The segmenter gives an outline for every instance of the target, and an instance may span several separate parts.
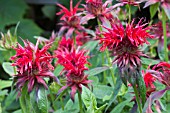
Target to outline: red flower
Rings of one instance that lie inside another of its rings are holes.
[[[151,31],[154,36],[154,37],[158,38],[158,41],[159,39],[157,50],[159,54],[162,50],[163,52],[164,46],[164,40],[163,31],[162,22],[161,21],[153,25],[152,29],[151,30]],[[170,26],[169,28],[170,24],[168,23],[166,23],[166,36],[169,37],[170,37]],[[168,45],[169,47],[169,44]]]
[[[67,50],[71,51],[71,49],[72,49],[74,45],[74,41],[70,38],[66,39],[66,37],[64,35],[61,40],[60,40],[58,44],[59,44],[58,47],[58,49]]]
[[[115,8],[124,5],[121,3],[117,4],[113,6],[110,6],[108,9],[107,6],[113,2],[109,0],[105,0],[107,1],[103,4],[102,0],[86,0],[86,5],[84,5],[85,8],[87,12],[86,11],[86,16],[83,17],[83,18],[88,20],[91,19],[95,18],[96,17],[100,19],[102,21],[104,21],[104,18],[107,18],[109,13]]]
[[[102,43],[102,47],[100,49],[102,52],[107,46],[110,49],[112,49],[119,46],[119,45],[122,46],[135,46],[137,47],[143,44],[144,43],[150,44],[149,43],[146,39],[147,38],[152,38],[154,37],[147,32],[147,31],[151,29],[151,27],[145,27],[146,24],[141,24],[141,21],[144,19],[141,19],[136,26],[135,24],[134,26],[134,19],[131,23],[126,25],[126,29],[124,29],[122,24],[119,21],[119,24],[113,24],[112,22],[111,27],[111,28],[104,27],[107,31],[102,32],[101,35],[104,37],[100,38],[100,43]]]
[[[146,87],[146,91],[147,95],[146,93],[147,97],[149,97],[151,93],[155,91],[156,89],[155,85],[153,83],[155,82],[156,78],[152,76],[152,74],[148,72],[146,73],[145,74],[143,70],[142,72],[144,79],[144,80]]]
[[[162,38],[163,40],[163,30],[162,23],[160,20],[158,23],[154,24],[151,30],[151,31],[155,37],[161,39]],[[166,23],[166,28],[167,32],[166,30],[167,37],[170,37],[170,26],[169,28],[170,24],[168,23]]]
[[[47,87],[47,86],[43,78],[46,77],[50,77],[56,79],[52,72],[49,70],[53,70],[54,68],[51,64],[51,63],[53,56],[50,55],[47,51],[50,47],[51,43],[44,46],[41,50],[39,48],[38,50],[39,39],[37,42],[35,47],[33,44],[26,40],[27,41],[24,40],[24,45],[26,47],[22,47],[19,43],[17,48],[15,48],[16,52],[16,55],[12,56],[11,59],[15,62],[11,65],[17,67],[18,74],[14,76],[18,79],[16,84],[18,89],[21,90],[24,84],[26,84],[27,81],[28,83],[28,92],[31,92],[33,88],[36,84],[42,84],[46,89]]]
[[[73,47],[71,50],[72,51],[68,51],[66,48],[64,51],[60,49],[55,51],[56,55],[56,56],[58,59],[57,63],[58,63],[64,66],[64,69],[62,69],[68,71],[67,74],[67,76],[71,76],[69,75],[73,74],[78,76],[82,74],[84,70],[85,70],[89,69],[85,67],[85,64],[88,64],[87,58],[89,57],[87,56],[85,56],[86,51],[84,50],[77,50],[79,49],[75,50]]]
[[[68,49],[63,50],[59,48],[55,53],[56,53],[56,56],[58,60],[57,63],[63,66],[64,66],[63,72],[64,70],[66,73],[67,82],[66,86],[63,86],[59,91],[59,93],[63,90],[67,88],[67,87],[71,87],[71,91],[70,96],[71,94],[71,98],[74,102],[74,96],[77,90],[78,89],[81,93],[82,88],[81,85],[83,85],[87,86],[91,81],[87,79],[87,77],[88,76],[84,75],[84,70],[88,70],[88,68],[84,66],[86,65],[84,64],[89,64],[87,60],[88,56],[84,55],[86,54],[86,52],[85,50],[81,50],[77,49],[77,51],[73,46],[71,50],[72,51],[66,50]]]
[[[169,87],[170,87],[170,64],[166,62],[160,62],[160,63],[154,66],[153,69],[153,70],[157,71],[152,74],[156,75],[154,77],[158,79],[158,81]]]
[[[77,11],[81,11],[83,10],[82,8],[78,8],[78,7],[80,3],[79,1],[76,6],[73,8],[73,0],[70,0],[70,10],[69,10],[62,5],[61,4],[57,4],[58,6],[62,8],[62,10],[56,14],[59,15],[64,14],[61,18],[60,20],[63,20],[63,22],[59,24],[63,25],[62,26],[59,32],[59,35],[61,35],[67,28],[68,30],[66,34],[66,37],[70,37],[72,34],[74,30],[84,30],[84,27],[80,25],[82,24],[81,21],[81,17],[77,15]]]
[[[117,24],[111,24],[111,28],[109,28],[103,27],[109,31],[105,32],[104,32],[100,35],[103,35],[103,38],[100,38],[100,45],[102,42],[102,45],[100,49],[102,51],[104,51],[107,46],[109,50],[110,49],[111,49],[118,46],[119,43],[122,42],[122,41],[124,37],[124,29],[121,23]]]
[[[143,19],[141,19],[138,23],[138,24],[134,26],[134,20],[130,23],[132,24],[127,24],[126,27],[126,34],[128,38],[133,45],[138,47],[138,46],[143,44],[144,43],[149,44],[149,42],[145,39],[148,38],[153,38],[153,36],[148,33],[148,29],[149,30],[152,28],[150,27],[144,27],[148,24],[142,24]]]
[[[103,27],[105,28],[103,32],[102,31],[99,37],[100,43],[102,43],[102,45],[100,49],[101,51],[105,50],[106,46],[109,50],[111,50],[115,58],[113,61],[113,63],[117,62],[117,66],[118,66],[121,77],[124,83],[126,84],[126,81],[128,81],[133,85],[137,84],[136,83],[135,80],[137,80],[141,64],[141,60],[140,57],[143,56],[147,56],[144,54],[139,50],[138,51],[138,47],[144,43],[148,43],[146,39],[147,38],[152,38],[154,37],[147,32],[149,29],[150,31],[150,27],[145,27],[146,24],[141,24],[141,21],[144,19],[141,19],[136,26],[135,24],[134,26],[134,19],[131,24],[127,24],[126,26],[126,30],[120,22],[117,24],[111,24],[111,28],[109,28]],[[133,80],[131,79],[136,78]]]
[[[81,46],[90,40],[90,36],[85,32],[78,32],[77,30],[76,34],[76,38],[75,36],[76,40],[76,44],[79,46]]]

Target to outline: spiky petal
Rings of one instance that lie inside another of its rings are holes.
[[[18,79],[17,80],[16,84],[18,89],[19,90],[21,91],[23,86],[28,82],[27,87],[28,85],[28,92],[31,92],[35,85],[36,87],[37,85],[35,84],[40,84],[44,86],[46,89],[48,88],[45,81],[44,82],[44,77],[52,78],[56,80],[57,80],[53,74],[50,70],[53,70],[54,68],[51,64],[51,63],[53,56],[50,55],[47,50],[50,48],[51,44],[52,43],[50,43],[46,45],[41,49],[38,48],[39,40],[37,41],[36,45],[33,44],[27,40],[23,40],[24,42],[24,47],[23,47],[19,44],[18,43],[18,47],[15,48],[16,52],[16,55],[12,56],[11,59],[15,62],[11,65],[17,67],[17,70],[18,74],[14,76]]]
[[[142,71],[143,76],[146,87],[146,94],[147,92],[146,96],[149,97],[151,93],[155,91],[156,89],[155,84],[154,86],[154,81],[155,83],[156,79],[152,74],[148,72],[144,73],[144,71]]]
[[[71,88],[71,92],[70,95],[72,100],[74,101],[74,96],[77,90],[81,91],[82,90],[81,85],[89,86],[88,85],[91,81],[87,79],[87,75],[84,74],[84,71],[89,69],[85,66],[85,64],[89,64],[87,60],[89,57],[86,55],[85,55],[87,51],[78,49],[75,49],[74,45],[69,51],[67,48],[63,49],[58,48],[55,52],[57,60],[57,63],[63,66],[64,66],[63,72],[67,72],[66,73],[65,77],[66,75],[67,82],[66,86],[62,86],[64,87],[59,90],[59,92],[60,92],[66,88],[69,87]]]
[[[161,62],[159,63],[153,67],[153,71],[154,70],[158,73],[154,73],[155,75],[155,76],[158,80],[159,81],[165,85],[169,87],[170,87],[170,64],[166,62]]]

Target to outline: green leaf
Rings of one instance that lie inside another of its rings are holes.
[[[88,76],[88,79],[94,81],[92,83],[93,85],[97,85],[99,82],[99,78],[96,76]]]
[[[130,103],[131,99],[127,99],[129,100],[126,100],[120,103],[115,107],[114,108],[111,112],[112,113],[121,113],[122,109],[128,104]]]
[[[143,107],[144,106],[146,99],[146,88],[144,80],[142,76],[142,74],[143,73],[139,72],[138,76],[137,80],[138,78],[137,83],[139,94],[141,96],[142,102]]]
[[[2,109],[1,104],[0,102],[0,113],[2,113]]]
[[[19,36],[24,39],[28,39],[30,41],[34,43],[36,42],[36,39],[32,37],[35,36],[39,36],[42,32],[43,30],[39,27],[31,20],[27,19],[24,19],[20,21],[20,25],[18,27],[18,36]],[[20,42],[22,43],[21,39]]]
[[[3,90],[1,91],[0,89],[0,96],[3,96],[8,94],[8,90]]]
[[[22,110],[20,108],[19,110],[12,112],[15,113],[22,113]]]
[[[96,98],[101,99],[102,99],[107,95],[108,96],[112,94],[113,90],[111,87],[104,85],[95,85],[97,86],[93,86],[93,92],[96,97]]]
[[[104,71],[109,69],[109,67],[99,67],[92,69],[85,72],[86,75],[93,76],[91,75],[96,75]]]
[[[44,87],[40,87],[38,91],[38,95],[37,93],[38,97],[37,101],[38,99],[37,103],[39,108],[41,112],[42,113],[48,113],[48,104],[47,95],[46,91]]]
[[[56,6],[54,5],[45,5],[42,9],[43,14],[50,19],[53,20],[56,15]]]
[[[89,51],[93,51],[96,47],[99,42],[97,41],[90,41],[86,43],[83,47],[85,49]]]
[[[141,60],[142,60],[142,64],[150,65],[153,64],[151,65],[157,64],[161,61],[157,60],[156,60],[142,57]]]
[[[59,76],[61,71],[62,71],[64,67],[60,65],[57,65],[57,66],[54,71],[54,75],[57,76]]]
[[[17,96],[16,90],[14,90],[10,92],[5,100],[5,108],[11,105],[14,100],[16,100],[16,96]]]
[[[150,6],[150,12],[151,18],[153,18],[158,10],[159,6],[159,3],[156,3]]]
[[[97,109],[95,112],[96,113],[102,113],[102,111],[107,105],[107,103],[105,103],[105,104],[98,108]]]
[[[106,109],[105,108],[105,113],[108,109],[112,104],[115,100],[121,88],[122,84],[122,82],[120,76],[118,76],[117,79],[115,87],[113,91],[113,94],[110,100]]]
[[[70,111],[79,112],[79,108],[78,95],[76,93],[75,97],[75,101],[73,102],[70,98],[69,100],[66,104],[64,108],[66,108],[64,110]]]
[[[2,66],[5,72],[12,76],[16,74],[14,70],[15,69],[17,69],[15,67],[11,66],[13,64],[9,62],[3,62]]]
[[[10,87],[12,85],[12,81],[2,80],[0,80],[0,90],[4,88]]]
[[[61,109],[63,108],[61,108],[53,113],[79,113],[79,107],[78,96],[76,93],[75,97],[75,101],[74,102],[70,99],[68,100],[64,107],[64,110]],[[58,105],[57,104],[57,106],[58,106]]]
[[[28,10],[28,7],[24,0],[0,0],[0,29],[2,29],[7,25],[14,24],[21,20],[24,15],[26,11],[27,8]]]
[[[22,108],[22,113],[31,113],[34,111],[31,110],[31,106],[30,95],[28,94],[27,85],[28,84],[25,84],[22,89],[20,99],[19,97],[20,102],[21,110]]]
[[[92,106],[94,110],[97,106],[97,103],[95,95],[86,87],[84,86],[82,86],[82,96],[81,94],[83,102],[85,105],[87,109],[92,105]]]

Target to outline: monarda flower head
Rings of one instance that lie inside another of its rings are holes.
[[[27,40],[24,40],[24,47],[23,47],[18,43],[16,48],[14,48],[16,51],[16,55],[12,56],[11,59],[15,62],[11,65],[17,67],[17,70],[18,74],[16,75],[15,76],[17,80],[16,84],[19,91],[20,90],[21,90],[24,85],[28,82],[27,87],[28,85],[28,92],[31,92],[34,87],[35,86],[42,85],[47,89],[48,87],[46,83],[43,78],[48,77],[57,80],[53,74],[50,70],[53,70],[54,68],[51,64],[51,62],[53,58],[47,50],[50,48],[51,44],[52,43],[50,43],[46,45],[41,49],[38,48],[39,43],[39,39],[36,44],[36,45],[33,44]]]
[[[72,88],[71,89],[71,94],[70,92],[71,98],[74,102],[74,96],[77,90],[78,89],[81,93],[82,89],[81,85],[87,86],[88,88],[88,85],[91,81],[87,79],[87,75],[84,74],[84,71],[89,69],[86,66],[85,68],[85,64],[89,64],[87,60],[88,56],[85,55],[87,51],[78,49],[75,49],[74,47],[70,50],[72,51],[67,50],[67,49],[62,51],[61,49],[57,50],[56,49],[55,55],[56,53],[57,63],[59,64],[63,66],[65,66],[64,67],[63,71],[66,72],[66,76],[65,74],[67,81],[66,86],[64,86],[60,89],[59,93],[68,87]]]
[[[59,23],[63,26],[60,28],[59,35],[61,35],[67,28],[68,30],[66,34],[66,37],[70,37],[72,34],[74,30],[84,30],[84,28],[85,27],[81,26],[81,16],[77,15],[77,11],[81,11],[83,10],[82,8],[78,8],[78,7],[80,3],[79,1],[76,6],[73,8],[73,0],[70,0],[70,10],[67,9],[67,8],[60,4],[57,4],[58,6],[62,8],[60,12],[57,13],[57,15],[59,15],[63,14],[63,15],[60,20],[64,21],[61,23]]]
[[[166,62],[160,62],[160,63],[156,65],[151,69],[156,71],[154,72],[153,73],[154,77],[160,82],[167,86],[168,87],[170,87],[170,64]]]
[[[108,7],[108,5],[112,3],[112,1],[110,0],[106,0],[105,4],[104,2],[103,4],[102,0],[86,0],[86,5],[83,5],[85,8],[87,12],[86,11],[86,16],[82,18],[85,18],[92,19],[96,17],[100,19],[102,21],[104,21],[104,17],[105,18],[109,17],[107,16],[112,14],[110,13],[114,8],[124,5],[121,3],[119,3],[113,6]],[[113,18],[115,16],[111,15],[113,16],[109,16]]]
[[[75,36],[76,40],[76,44],[79,46],[81,46],[90,40],[90,36],[85,32],[78,32],[77,30],[76,34],[76,38]]]
[[[141,52],[138,48],[138,47],[143,45],[144,43],[149,44],[149,42],[145,39],[148,38],[152,38],[154,37],[147,32],[150,30],[150,27],[146,27],[147,24],[142,24],[142,20],[144,19],[141,19],[135,26],[134,21],[134,20],[129,24],[126,25],[126,28],[124,28],[122,24],[120,22],[117,24],[111,24],[111,28],[104,27],[106,30],[102,32],[100,34],[102,37],[99,36],[100,42],[102,45],[100,49],[101,51],[105,50],[106,47],[114,53],[112,54],[116,57],[115,58],[113,62],[117,62],[117,65],[120,71],[122,77],[128,77],[125,79],[127,79],[132,82],[131,77],[136,78],[136,77],[139,72],[141,64],[140,56],[147,56]],[[137,70],[138,72],[136,72]],[[126,75],[128,76],[125,76]]]
[[[156,79],[152,74],[148,72],[144,73],[144,71],[142,71],[142,73],[146,87],[146,96],[149,97],[151,93],[155,91],[156,89],[155,84],[154,86],[154,81],[155,83]]]

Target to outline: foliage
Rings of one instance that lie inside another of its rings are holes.
[[[37,6],[43,19],[46,18],[44,22],[52,22],[53,26],[59,25],[56,32],[56,28],[48,37],[49,31],[45,28],[49,26],[38,23],[33,17],[38,15],[32,15],[34,9],[32,5],[28,4],[23,0],[0,0],[0,30],[1,34],[0,43],[0,113],[90,113],[151,113],[156,112],[161,113],[166,113],[170,112],[169,108],[170,104],[169,92],[170,88],[170,67],[169,58],[170,42],[169,38],[170,36],[169,1],[141,0],[143,1],[131,0],[119,0],[115,1],[107,0],[97,0],[83,0],[79,2],[79,0],[58,0],[58,3],[54,5],[43,5]],[[139,17],[140,13],[144,17]]]

